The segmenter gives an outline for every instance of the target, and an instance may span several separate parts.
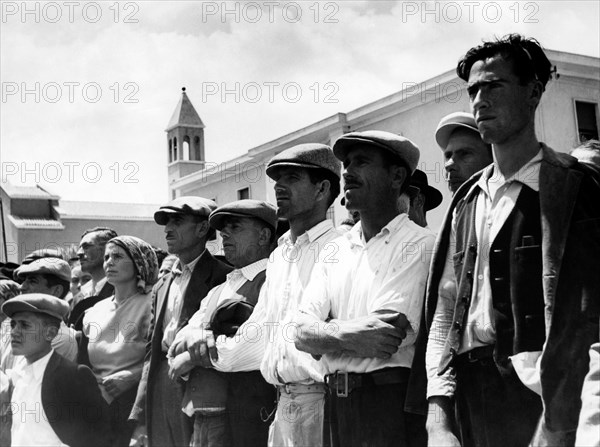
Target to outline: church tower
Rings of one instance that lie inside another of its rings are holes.
[[[169,184],[178,179],[192,173],[203,169],[205,162],[204,130],[205,126],[188,97],[186,93],[186,88],[182,87],[182,95],[165,130],[167,134],[168,154],[168,176]]]

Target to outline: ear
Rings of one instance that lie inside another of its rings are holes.
[[[315,199],[315,201],[319,201],[324,200],[326,199],[331,189],[331,185],[329,180],[323,180],[317,183],[318,188],[317,193]]]
[[[54,296],[57,297],[62,297],[65,291],[64,290],[62,285],[58,284],[55,285],[49,288],[49,294]]]
[[[263,227],[259,232],[259,240],[258,242],[259,246],[266,246],[270,245],[270,242],[272,234],[272,230],[266,227]]]
[[[205,238],[210,228],[208,220],[204,220],[204,221],[198,223],[196,227],[196,235],[200,238]]]
[[[392,176],[391,183],[392,181],[391,188],[399,190],[403,187],[402,186],[407,179],[408,175],[408,172],[406,168],[399,165],[392,165],[389,168]]]
[[[540,80],[535,80],[531,82],[530,89],[530,95],[529,100],[531,104],[534,108],[538,106],[541,100],[542,95],[544,90],[543,85]]]
[[[58,332],[59,329],[54,326],[48,325],[47,324],[44,328],[43,333],[44,340],[51,341],[57,336]]]

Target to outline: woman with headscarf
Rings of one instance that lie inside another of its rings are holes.
[[[145,351],[145,339],[150,320],[151,304],[150,291],[157,280],[158,268],[156,256],[151,246],[141,239],[130,236],[120,236],[112,239],[106,245],[104,260],[104,268],[108,282],[114,286],[115,292],[112,297],[102,300],[86,311],[83,321],[83,334],[88,339],[87,348],[88,363],[97,379],[103,395],[109,404],[112,435],[112,447],[128,446],[134,427],[127,419],[133,405],[141,376]]]

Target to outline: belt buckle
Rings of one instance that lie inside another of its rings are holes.
[[[348,373],[345,371],[336,371],[335,375],[336,389],[336,393],[337,397],[348,397]],[[343,377],[343,386],[341,392],[340,389],[340,383],[338,378]]]

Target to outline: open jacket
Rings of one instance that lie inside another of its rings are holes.
[[[543,415],[536,437],[535,445],[573,445],[581,403],[580,397],[582,385],[589,363],[589,347],[599,339],[600,290],[600,182],[597,172],[568,155],[556,152],[542,144],[543,156],[540,168],[539,189],[544,307],[544,318],[546,339],[542,353],[540,374],[542,391]],[[428,330],[432,323],[437,303],[439,284],[447,256],[452,256],[448,249],[454,210],[481,176],[481,171],[463,184],[454,196],[437,239],[427,286],[424,325],[421,329],[413,368],[415,373],[411,379],[412,393],[423,400],[425,392],[424,356]],[[407,402],[407,409],[418,410],[414,400]]]

